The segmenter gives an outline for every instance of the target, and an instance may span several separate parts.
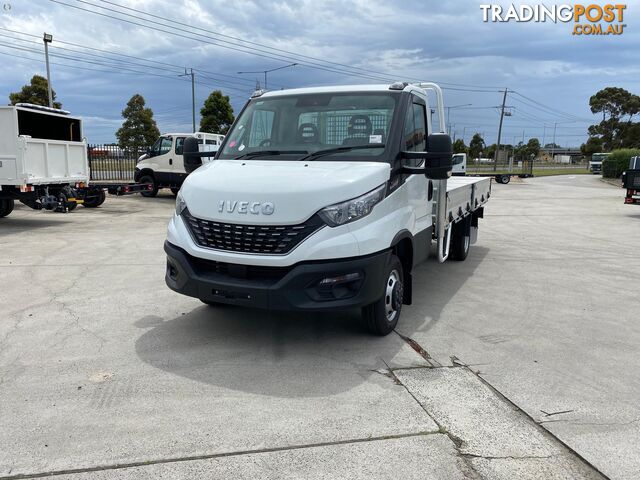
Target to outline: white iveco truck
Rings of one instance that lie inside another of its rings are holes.
[[[168,225],[166,282],[171,289],[212,305],[223,303],[280,310],[307,311],[360,308],[369,330],[383,336],[395,329],[403,304],[412,304],[412,269],[429,256],[430,245],[436,243],[438,260],[464,260],[477,235],[478,221],[491,192],[490,178],[451,177],[452,163],[451,138],[444,133],[433,133],[429,102],[435,97],[440,130],[445,125],[442,91],[433,83],[387,85],[309,88],[255,93],[240,114],[213,161],[197,168],[207,153],[199,153],[196,139],[185,139],[184,150],[185,169],[191,171],[177,197],[175,215]]]

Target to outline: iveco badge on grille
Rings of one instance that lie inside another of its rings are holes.
[[[271,202],[257,202],[221,200],[218,205],[218,210],[220,213],[224,212],[231,213],[248,214],[248,213],[256,215],[261,214],[266,215],[270,215],[274,213],[274,204]]]

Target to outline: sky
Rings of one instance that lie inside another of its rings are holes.
[[[264,74],[237,74],[284,67],[268,74],[268,89],[323,85],[386,83],[393,81],[435,81],[443,86],[452,135],[468,142],[475,131],[482,134],[488,145],[496,141],[504,88],[508,91],[501,143],[511,144],[534,137],[549,144],[554,138],[560,146],[578,146],[587,139],[587,126],[600,120],[589,111],[589,97],[607,86],[617,86],[640,95],[640,66],[637,54],[640,49],[640,6],[630,3],[624,13],[625,32],[618,36],[572,36],[573,23],[504,23],[484,22],[479,2],[464,0],[439,1],[323,0],[274,1],[224,0],[0,0],[0,102],[7,101],[10,92],[18,91],[34,74],[46,75],[42,32],[53,34],[50,52],[52,85],[63,108],[84,118],[84,133],[89,143],[115,142],[115,132],[122,122],[121,111],[134,93],[143,94],[162,132],[191,131],[191,80],[184,70],[194,68],[197,118],[204,99],[217,88],[230,97],[234,111],[238,114]]]

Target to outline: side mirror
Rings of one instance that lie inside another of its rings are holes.
[[[200,155],[198,141],[195,137],[187,137],[184,141],[182,150],[183,152],[183,162],[185,171],[189,174],[195,170],[202,165],[202,159]]]
[[[430,134],[427,138],[427,151],[425,157],[425,166],[424,171],[427,178],[434,180],[442,180],[450,177],[452,169],[452,161],[453,153],[451,137],[443,133]]]

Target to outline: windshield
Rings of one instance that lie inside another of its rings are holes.
[[[595,153],[593,154],[592,155],[592,161],[601,161],[606,158],[610,154],[608,153]]]
[[[249,103],[228,135],[223,149],[218,158],[228,159],[237,157],[250,158],[252,152],[257,152],[253,158],[279,160],[295,160],[315,152],[342,147],[359,147],[352,149],[346,148],[322,155],[322,160],[340,159],[378,161],[384,157],[386,143],[399,96],[391,92],[364,92],[360,93],[327,93],[254,99]],[[362,148],[368,145],[372,148]]]

